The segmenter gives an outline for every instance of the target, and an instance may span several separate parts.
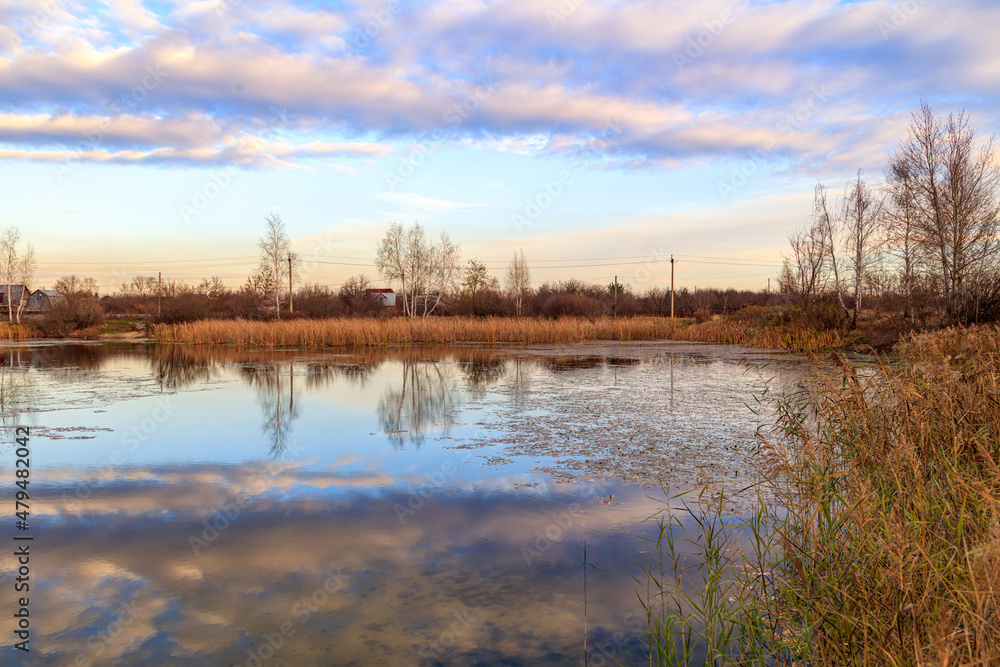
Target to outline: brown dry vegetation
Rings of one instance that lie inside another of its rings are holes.
[[[26,340],[37,337],[37,333],[32,326],[24,324],[8,324],[6,325],[0,325],[0,339],[5,340]]]
[[[834,352],[836,372],[819,385],[793,395],[773,396],[780,413],[774,430],[762,435],[762,463],[780,513],[765,501],[752,520],[733,529],[718,513],[697,517],[697,535],[688,539],[704,552],[705,592],[691,604],[697,613],[680,613],[672,601],[685,595],[659,564],[647,571],[662,592],[651,600],[651,643],[656,664],[676,664],[678,632],[696,628],[715,663],[773,665],[985,666],[1000,664],[1000,327],[958,328],[911,336],[896,347],[896,359],[866,376]],[[661,530],[661,539],[670,544],[670,530]]]
[[[450,317],[422,319],[390,318],[303,320],[264,322],[241,320],[209,320],[178,324],[154,324],[151,334],[157,341],[193,344],[221,344],[250,348],[296,348],[351,347],[358,348],[413,344],[421,345],[471,342],[529,344],[556,343],[573,343],[596,340],[681,340],[737,344],[755,347],[785,350],[818,351],[836,347],[843,341],[836,330],[816,331],[803,326],[763,327],[740,321],[717,319],[700,323],[658,317],[534,319]]]
[[[897,346],[899,364],[885,365],[873,379],[860,379],[843,363],[844,375],[808,400],[815,409],[815,425],[807,425],[801,403],[787,401],[782,423],[784,442],[775,443],[784,461],[788,451],[797,452],[785,488],[790,517],[778,533],[782,541],[788,578],[781,594],[802,632],[801,636],[816,664],[955,665],[988,665],[1000,662],[1000,328],[950,329],[911,337]]]

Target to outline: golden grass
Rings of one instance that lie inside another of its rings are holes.
[[[860,377],[837,355],[843,374],[806,398],[784,398],[780,437],[769,443],[788,514],[773,534],[781,546],[784,581],[771,592],[768,618],[782,620],[771,627],[776,635],[797,628],[799,652],[813,665],[1000,665],[1000,329],[993,327],[948,330],[913,336],[896,347],[898,362],[884,365],[872,378]]]
[[[698,324],[687,321],[652,317],[585,319],[579,318],[548,319],[479,318],[450,317],[421,319],[395,318],[342,319],[273,321],[263,322],[240,320],[206,320],[180,324],[159,324],[152,327],[151,336],[157,341],[201,345],[229,345],[241,348],[289,348],[312,349],[328,347],[385,347],[391,345],[429,345],[473,342],[518,344],[573,343],[600,340],[632,341],[655,340],[679,340],[735,344],[780,350],[819,351],[837,346],[842,341],[838,332],[754,327],[745,323],[719,319]]]
[[[24,340],[36,337],[37,333],[32,326],[24,324],[5,324],[0,326],[0,339],[5,340]]]
[[[955,328],[910,337],[896,345],[896,357],[871,372],[859,372],[835,351],[825,377],[792,393],[769,395],[779,414],[773,429],[761,430],[763,479],[775,493],[762,499],[756,514],[744,523],[722,516],[722,502],[710,498],[685,524],[671,515],[659,519],[659,536],[644,567],[646,596],[639,592],[647,613],[651,665],[689,664],[693,649],[700,645],[711,665],[952,667],[1000,665],[1000,327]],[[677,572],[703,576],[703,590],[688,594]],[[680,559],[690,550],[700,556],[692,567]]]

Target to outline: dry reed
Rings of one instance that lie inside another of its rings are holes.
[[[37,333],[32,326],[24,324],[9,324],[0,327],[0,339],[7,340],[24,340],[31,339],[37,336]]]
[[[206,320],[180,324],[159,324],[153,326],[151,334],[156,341],[200,345],[229,345],[241,348],[287,348],[314,349],[328,347],[362,348],[395,345],[426,345],[474,342],[518,344],[571,343],[599,340],[635,341],[646,340],[680,340],[734,344],[782,350],[818,351],[837,346],[842,341],[838,332],[754,327],[745,323],[717,320],[696,324],[685,321],[651,317],[586,319],[578,318],[549,319],[479,318],[448,317],[423,319],[393,318],[298,320],[271,322],[239,320]]]
[[[835,353],[829,376],[792,394],[770,395],[779,415],[773,430],[762,431],[761,463],[775,494],[744,524],[727,523],[719,508],[691,518],[692,527],[662,521],[653,560],[644,567],[649,622],[650,664],[686,665],[696,645],[708,654],[705,664],[778,666],[833,665],[948,667],[1000,665],[1000,328],[981,327],[914,335],[896,346],[896,357],[871,372],[860,372]],[[692,595],[682,589],[677,571],[677,541],[689,542],[703,555],[696,567],[703,577],[703,591]]]

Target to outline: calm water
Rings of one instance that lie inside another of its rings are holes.
[[[588,571],[586,612],[591,664],[646,664],[645,627],[633,580],[656,526],[642,520],[664,507],[657,477],[676,490],[706,483],[729,492],[753,481],[747,460],[757,422],[748,404],[769,378],[784,387],[809,370],[801,358],[730,347],[666,343],[604,344],[506,349],[476,347],[400,350],[363,355],[247,352],[108,344],[4,347],[1,371],[4,432],[0,476],[4,489],[14,489],[13,426],[31,428],[32,652],[24,664],[319,665],[584,665],[583,545],[597,569]],[[19,663],[11,645],[14,562],[2,560],[3,664]],[[743,510],[737,496],[728,510]]]

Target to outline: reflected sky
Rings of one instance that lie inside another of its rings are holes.
[[[645,663],[644,626],[632,576],[650,548],[638,536],[656,529],[642,520],[664,507],[647,485],[659,476],[676,489],[700,480],[723,485],[748,481],[743,465],[756,424],[745,405],[768,379],[792,387],[809,369],[800,358],[720,346],[626,343],[503,349],[477,347],[401,349],[356,355],[234,351],[216,348],[88,345],[8,346],[0,366],[4,426],[31,425],[35,541],[32,664],[386,664],[399,665],[583,664],[583,543],[598,569],[588,577],[588,643],[624,664]],[[12,479],[12,459],[7,432],[0,474]],[[7,560],[0,584],[8,601],[12,569]]]

